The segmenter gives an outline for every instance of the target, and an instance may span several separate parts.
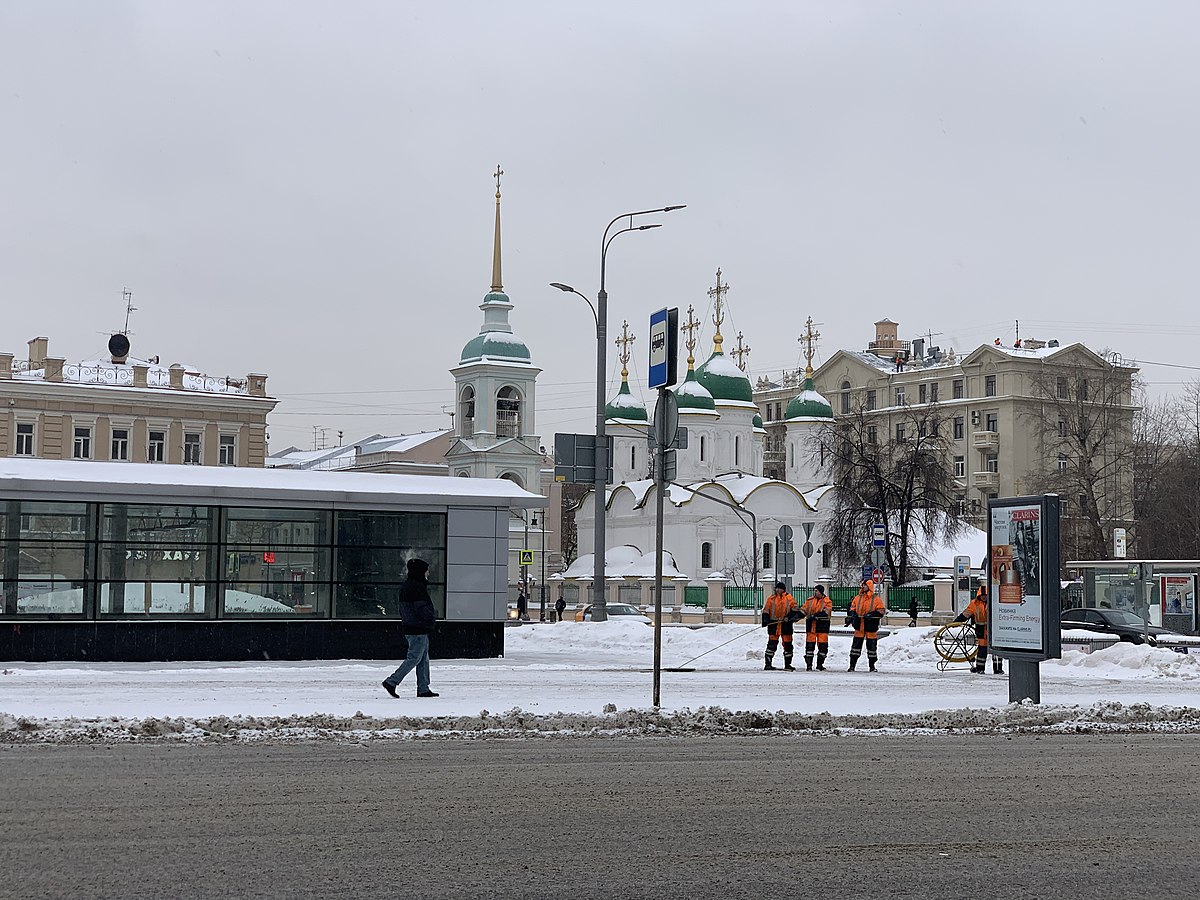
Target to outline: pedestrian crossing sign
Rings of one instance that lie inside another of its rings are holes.
[[[534,551],[528,550],[519,550],[519,563],[521,566],[534,565]]]

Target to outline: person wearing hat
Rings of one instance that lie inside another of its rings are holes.
[[[856,665],[861,655],[865,639],[870,672],[876,671],[878,630],[885,610],[882,598],[875,594],[873,580],[864,579],[860,592],[851,602],[846,622],[846,626],[853,626],[854,632],[849,659],[849,671],[855,671]]]
[[[430,689],[429,636],[436,624],[436,610],[428,592],[427,581],[428,563],[418,558],[412,558],[407,561],[408,577],[399,590],[399,612],[408,647],[405,661],[381,684],[392,698],[398,698],[396,689],[407,674],[415,668],[417,675],[417,697],[435,697],[440,696]]]
[[[823,585],[817,584],[813,595],[808,598],[800,609],[800,614],[806,618],[806,636],[804,656],[807,670],[812,670],[815,650],[817,670],[824,671],[824,663],[828,653],[828,641],[833,609],[831,599],[827,596]]]
[[[781,639],[783,643],[784,670],[795,671],[792,664],[793,654],[793,623],[799,615],[797,600],[787,591],[785,582],[780,581],[775,584],[775,592],[764,602],[762,614],[762,625],[768,628],[768,639],[765,656],[764,670],[774,670],[773,661],[774,655]]]

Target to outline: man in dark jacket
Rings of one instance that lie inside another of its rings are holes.
[[[408,673],[415,668],[417,675],[417,697],[435,697],[440,696],[430,689],[429,646],[429,636],[436,623],[436,611],[428,592],[426,575],[429,567],[425,561],[414,557],[407,562],[408,577],[399,590],[399,612],[408,647],[407,655],[404,661],[395,672],[382,682],[384,689],[393,697],[397,697],[396,688]]]

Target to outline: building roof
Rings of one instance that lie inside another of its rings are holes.
[[[210,376],[200,371],[197,367],[181,363],[164,366],[157,362],[128,356],[125,362],[116,363],[110,359],[100,358],[64,364],[62,368],[62,383],[115,387],[134,387],[134,366],[145,366],[147,370],[147,381],[144,389],[180,390],[171,386],[170,373],[172,368],[183,369],[182,390],[192,392],[248,396],[248,380],[244,378]],[[18,382],[46,382],[46,369],[43,363],[34,368],[14,360],[12,380]]]
[[[290,448],[271,455],[264,461],[267,467],[326,470],[352,468],[359,455],[383,453],[402,454],[407,453],[431,441],[448,434],[449,430],[444,429],[397,436],[373,435],[353,444],[315,450],[302,450]]]
[[[689,370],[684,381],[674,389],[680,411],[715,411],[715,403],[712,395],[699,381],[694,370]]]
[[[627,380],[623,379],[618,394],[605,406],[605,413],[606,419],[640,422],[648,422],[648,415],[646,407],[640,398],[636,397],[632,394]]]
[[[499,506],[525,508],[545,507],[547,500],[504,479],[456,478],[442,476],[286,470],[234,467],[0,458],[0,495],[10,499],[51,494],[66,500],[122,502],[170,502],[200,505],[211,504],[305,506],[328,508],[405,508],[415,506]]]
[[[707,390],[715,401],[732,401],[753,402],[753,390],[749,378],[734,362],[719,351],[715,351],[708,360],[696,369],[696,378]]]
[[[811,375],[806,378],[803,391],[791,400],[786,409],[784,417],[787,421],[796,420],[804,421],[813,420],[833,420],[832,406],[824,396],[815,390]]]

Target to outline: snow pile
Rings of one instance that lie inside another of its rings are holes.
[[[1070,652],[1064,648],[1063,659],[1050,661],[1045,664],[1061,671],[1082,670],[1098,675],[1116,678],[1148,678],[1163,677],[1187,679],[1200,679],[1200,655],[1183,654],[1167,649],[1121,642],[1091,653]]]

